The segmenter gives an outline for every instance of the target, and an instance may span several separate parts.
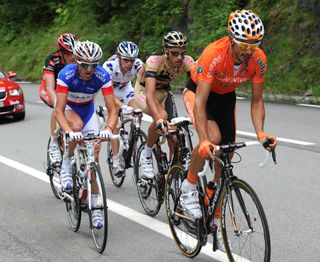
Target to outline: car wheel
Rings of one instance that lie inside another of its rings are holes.
[[[18,113],[14,115],[13,114],[13,119],[19,121],[19,120],[23,120],[25,117],[25,112],[20,112],[22,113]]]

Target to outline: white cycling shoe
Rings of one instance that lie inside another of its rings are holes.
[[[152,157],[146,157],[144,153],[145,152],[142,152],[140,160],[141,163],[142,175],[143,178],[152,179],[154,178],[154,173]]]
[[[194,186],[190,186],[190,183],[185,179],[182,184],[181,189],[182,193],[180,197],[180,202],[181,206],[184,211],[185,215],[190,216],[190,214],[193,218],[198,219],[202,217],[202,213],[201,208],[199,202],[199,194],[195,187]]]
[[[92,213],[92,221],[93,227],[97,229],[101,229],[103,227],[103,223],[102,214],[101,210],[93,210]]]

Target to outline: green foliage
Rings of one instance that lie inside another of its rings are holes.
[[[119,42],[123,40],[130,40],[136,42],[140,49],[140,56],[143,60],[152,52],[162,50],[161,42],[164,35],[170,30],[178,30],[186,34],[189,40],[188,54],[197,59],[205,46],[227,34],[227,23],[229,14],[236,9],[250,9],[256,12],[264,22],[266,34],[261,46],[268,58],[268,67],[265,90],[271,93],[279,93],[302,94],[307,90],[311,89],[315,95],[320,96],[320,46],[319,39],[320,31],[319,27],[320,17],[317,12],[320,7],[320,2],[316,0],[179,0],[164,1],[160,0],[112,1],[100,0],[93,1],[87,0],[67,0],[55,1],[27,0],[22,3],[20,0],[1,0],[0,5],[0,46],[1,50],[0,55],[1,66],[11,70],[16,70],[19,75],[34,80],[40,80],[42,66],[47,55],[56,50],[56,40],[62,32],[72,32],[83,40],[87,39],[99,43],[104,51],[103,60],[107,58],[114,53]],[[185,78],[174,82],[178,86],[183,86]]]

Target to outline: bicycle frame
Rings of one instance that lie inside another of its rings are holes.
[[[206,175],[209,169],[213,172],[213,160],[206,160],[204,167],[202,171],[198,173],[198,177],[199,177],[197,185],[199,192],[200,196],[200,204],[201,204],[207,233],[215,233],[216,228],[213,225],[214,215],[218,207],[221,195],[223,190],[227,190],[226,191],[227,198],[231,200],[229,202],[228,200],[229,210],[231,212],[232,222],[235,233],[237,228],[237,223],[235,219],[232,196],[231,192],[232,180],[237,178],[233,172],[233,167],[231,159],[229,158],[229,154],[235,150],[247,146],[259,144],[259,142],[244,142],[240,143],[236,143],[227,145],[217,146],[217,150],[220,150],[221,155],[213,158],[221,164],[223,168],[221,176],[217,182],[217,186],[214,194],[209,200],[209,204],[210,205],[206,206],[203,201],[206,196],[206,192],[207,182]],[[244,202],[240,192],[236,192],[237,197],[240,203],[242,211],[246,218],[249,228],[252,229],[250,216],[247,210]],[[265,165],[268,158],[266,156],[264,163],[258,165],[261,167]],[[266,151],[267,156],[271,155]],[[275,157],[273,163],[276,163]],[[273,151],[273,158],[275,154]]]

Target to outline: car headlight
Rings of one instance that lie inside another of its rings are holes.
[[[18,89],[13,89],[9,90],[9,95],[12,96],[18,96],[22,94],[22,89],[20,88]]]

